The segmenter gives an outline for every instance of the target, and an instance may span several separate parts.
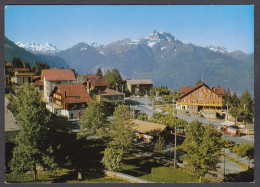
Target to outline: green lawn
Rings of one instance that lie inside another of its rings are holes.
[[[196,183],[199,181],[199,177],[187,170],[177,169],[173,167],[168,167],[164,166],[161,164],[156,162],[150,157],[141,158],[130,155],[128,157],[124,159],[124,163],[120,169],[117,171],[127,174],[147,180],[154,182],[159,182],[174,183],[172,182],[181,183],[185,183],[189,182]],[[211,181],[207,179],[203,178],[202,182],[214,182],[216,181]]]
[[[37,180],[34,180],[34,176],[31,174],[21,174],[23,175],[7,174],[5,175],[5,179],[7,183],[56,183],[60,182],[71,183],[130,183],[127,181],[119,178],[107,176],[102,173],[82,173],[82,180],[78,181],[77,178],[77,173],[72,170],[61,169],[63,170],[57,170],[56,175],[47,171],[40,172],[37,176]]]

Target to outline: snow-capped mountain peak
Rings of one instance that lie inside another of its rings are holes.
[[[51,44],[48,42],[44,44],[37,44],[33,42],[25,43],[19,41],[19,42],[14,43],[16,44],[16,45],[25,49],[28,51],[29,51],[36,54],[55,54],[59,52],[60,51],[56,46]]]
[[[94,42],[90,44],[91,46],[96,47],[103,47],[104,45],[97,42]]]
[[[221,53],[228,54],[232,52],[228,50],[223,46],[206,46],[206,48],[210,50],[215,52],[219,52]]]

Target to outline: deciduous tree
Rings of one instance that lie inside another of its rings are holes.
[[[187,163],[187,168],[197,174],[200,178],[200,183],[203,176],[209,171],[215,169],[216,164],[219,162],[223,145],[221,138],[221,134],[217,130],[210,126],[203,126],[203,124],[199,122],[193,122],[186,126],[185,131],[186,137],[182,146],[183,151],[186,153],[183,158]]]
[[[41,166],[54,169],[57,165],[55,164],[53,154],[52,156],[53,149],[49,142],[50,136],[51,123],[50,118],[50,113],[46,110],[45,105],[41,100],[41,95],[39,91],[32,85],[25,83],[23,91],[19,96],[18,113],[17,111],[16,119],[20,125],[21,129],[16,139],[17,146],[14,149],[13,153],[13,157],[10,163],[11,170],[15,173],[24,173],[28,171],[33,172],[36,180],[37,172],[37,166]]]

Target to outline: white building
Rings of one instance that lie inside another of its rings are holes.
[[[52,68],[50,69],[46,69],[42,70],[41,79],[42,81],[43,79],[44,95],[44,101],[48,103],[50,102],[50,95],[52,91],[57,84],[73,84],[75,81],[76,80],[74,72],[70,69],[64,69]]]

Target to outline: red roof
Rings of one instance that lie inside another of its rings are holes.
[[[84,85],[82,84],[59,84],[55,86],[59,89],[60,93],[64,99],[64,102],[67,103],[83,103],[88,102],[92,100]],[[65,95],[65,91],[66,93],[66,98]]]
[[[70,69],[64,69],[52,68],[50,69],[46,69],[42,70],[42,77],[40,78],[46,77],[44,78],[48,81],[62,81],[69,80],[74,81],[76,80],[74,72]]]
[[[215,88],[213,87],[211,88],[204,83],[201,83],[196,86],[192,87],[181,87],[180,92],[182,94],[179,98],[179,99],[187,95],[195,90],[200,87],[204,85],[205,86],[209,89],[216,93],[216,94],[220,95],[224,95],[225,93],[224,88],[220,87],[215,87]]]
[[[87,77],[87,81],[90,81],[91,85],[95,86],[93,87],[100,86],[109,86],[109,83],[105,77],[100,77],[95,74],[89,74],[85,77]]]
[[[107,88],[105,91],[101,92],[100,96],[101,94],[101,96],[106,95],[123,95],[125,94],[114,90],[112,90]]]
[[[29,68],[14,68],[15,73],[16,71],[19,72],[29,72]]]

